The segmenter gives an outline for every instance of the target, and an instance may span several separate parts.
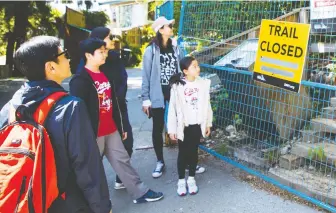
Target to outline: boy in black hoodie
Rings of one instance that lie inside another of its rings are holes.
[[[122,115],[126,109],[119,103],[118,98],[115,93],[116,91],[113,81],[106,72],[100,70],[100,66],[104,64],[107,56],[106,45],[104,41],[96,38],[91,38],[81,42],[81,50],[85,58],[85,67],[70,80],[70,93],[84,100],[88,108],[91,123],[97,138],[97,143],[101,156],[105,155],[113,168],[120,178],[128,191],[133,198],[134,203],[157,201],[163,198],[162,192],[155,192],[151,190],[141,181],[139,176],[130,163],[130,158],[123,145],[122,139],[125,140],[128,134],[124,130],[123,124],[125,123]]]
[[[119,52],[116,51],[113,41],[114,36],[111,33],[111,29],[104,27],[96,27],[91,31],[90,38],[97,38],[105,41],[108,52],[105,64],[100,67],[101,69],[107,76],[111,80],[114,85],[115,90],[115,94],[118,99],[119,105],[122,109],[123,127],[125,132],[127,132],[127,139],[123,140],[123,144],[126,150],[131,158],[133,151],[133,141],[134,143],[132,128],[129,119],[126,100],[127,86],[127,80],[128,76],[124,65],[122,60],[121,60]],[[116,176],[116,180],[114,186],[116,190],[126,188],[118,176]],[[85,65],[83,58],[77,68],[77,73],[81,72]],[[121,126],[118,126],[119,131],[121,130]]]

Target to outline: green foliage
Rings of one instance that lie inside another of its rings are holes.
[[[33,15],[28,19],[30,26],[28,29],[27,36],[28,38],[40,35],[47,35],[56,36],[58,31],[56,25],[55,26],[56,19],[60,17],[61,15],[59,11],[54,9],[48,8],[44,8],[45,11],[40,11],[41,7],[37,8],[33,7]]]
[[[325,151],[324,151],[323,147],[319,146],[318,146],[314,148],[310,148],[308,151],[308,155],[310,160],[312,160],[325,161],[326,159]]]
[[[130,47],[131,51],[132,49],[131,57],[129,62],[130,63],[126,65],[132,67],[137,66],[135,67],[139,66],[142,60],[142,57],[146,48],[151,40],[155,37],[155,32],[152,30],[151,25],[147,25],[140,28],[141,33],[141,45],[140,47],[136,47],[131,45],[127,42],[127,36],[130,34],[127,34],[121,38],[121,42],[123,47]]]
[[[93,12],[87,11],[82,11],[84,15],[86,20],[86,28],[90,30],[94,29],[96,27],[102,26],[106,26],[109,22],[110,21],[108,16],[102,11],[97,11]]]
[[[41,35],[57,35],[57,29],[55,24],[57,17],[58,19],[61,15],[58,11],[53,9],[45,2],[33,2],[33,1],[28,4],[28,8],[22,8],[27,10],[28,16],[28,26],[23,26],[26,30],[24,41],[34,36]],[[15,6],[21,6],[16,2],[1,2],[0,5],[0,55],[5,55],[6,53],[7,41],[10,34],[8,33],[14,31],[15,17]]]
[[[234,117],[234,122],[236,126],[238,126],[242,124],[243,123],[241,118],[240,118],[239,114],[235,114]]]
[[[5,11],[4,9],[0,9],[0,55],[5,55],[6,50],[6,46],[7,42],[6,34],[8,31],[8,29],[12,29],[14,24],[14,20],[13,18],[9,20],[5,20]]]
[[[311,130],[312,128],[312,126],[310,122],[309,122],[305,124],[304,129],[305,130]]]
[[[219,91],[219,92],[216,96],[211,98],[210,103],[211,101],[211,106],[214,114],[216,114],[220,105],[224,103],[223,102],[226,98],[226,101],[229,97],[229,95],[226,89],[224,88]],[[213,118],[213,122],[216,122],[216,117],[218,116],[214,116]]]
[[[141,48],[135,47],[130,47],[131,51],[132,51],[131,53],[130,60],[128,66],[133,67],[135,67],[139,65],[142,59],[142,53],[140,49]]]
[[[175,20],[174,30],[174,34],[177,35],[179,27],[180,13],[181,11],[182,1],[174,1],[174,14],[173,16]]]
[[[142,34],[141,40],[142,44],[148,43],[147,44],[154,38],[156,34],[155,33],[151,27],[151,25],[147,25],[141,28],[141,36]]]
[[[4,1],[0,3],[0,14],[1,18],[0,25],[1,31],[0,35],[1,39],[0,46],[0,54],[6,54],[6,63],[9,67],[12,76],[18,76],[22,75],[18,71],[13,69],[13,55],[16,49],[18,49],[22,43],[34,36],[41,35],[48,35],[53,36],[57,35],[57,29],[56,24],[59,19],[60,14],[56,11],[51,8],[47,1]]]
[[[264,158],[267,159],[269,164],[272,164],[277,162],[279,158],[280,155],[279,155],[278,151],[274,150],[264,153]]]
[[[215,149],[217,153],[222,154],[220,155],[224,156],[228,154],[228,148],[226,144],[224,143],[220,144],[217,148],[216,146],[216,149]]]
[[[222,88],[220,92],[219,90],[219,92],[215,97],[211,98],[211,104],[214,114],[218,109],[219,105],[223,103],[224,100],[229,98],[229,95],[226,89],[224,87],[223,90]]]

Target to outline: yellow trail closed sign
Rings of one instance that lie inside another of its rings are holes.
[[[262,20],[260,34],[258,44],[258,49],[254,69],[253,79],[257,81],[265,83],[285,89],[295,92],[299,91],[303,71],[304,67],[308,44],[310,28],[309,24],[298,23],[269,20]]]

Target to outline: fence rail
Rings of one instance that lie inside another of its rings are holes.
[[[166,0],[163,4],[158,7],[157,6],[156,14],[156,18],[160,16],[163,16],[167,18],[168,19],[173,19],[174,17],[174,1],[172,0]]]
[[[336,212],[336,85],[336,5],[331,1],[324,0],[296,1],[283,0],[265,1],[182,1],[178,35],[180,44],[186,52],[195,56],[201,65],[202,75],[207,76],[214,82],[211,102],[214,113],[216,133],[211,138],[212,142],[201,148],[205,150],[249,172],[260,176],[266,180],[330,211]],[[299,92],[296,93],[256,81],[252,78],[260,33],[260,27],[262,19],[267,19],[310,24],[311,28],[306,59]],[[160,14],[174,14],[172,6],[171,12],[167,12],[167,6],[160,6]]]

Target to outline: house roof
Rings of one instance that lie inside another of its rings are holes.
[[[127,4],[138,3],[138,0],[102,0],[104,1],[100,0],[98,4],[101,5],[111,5],[115,6]]]

